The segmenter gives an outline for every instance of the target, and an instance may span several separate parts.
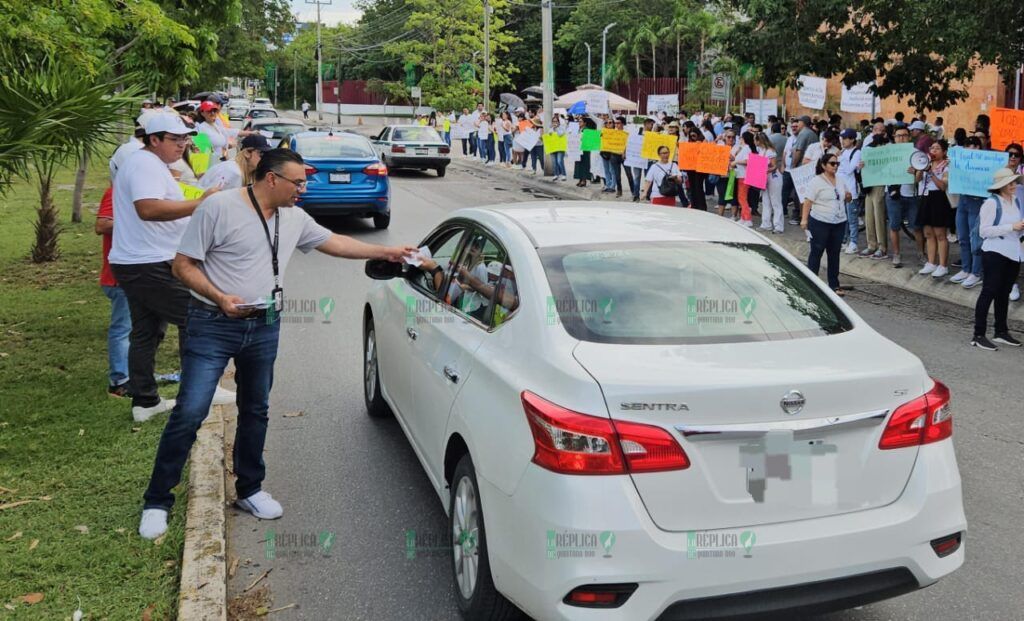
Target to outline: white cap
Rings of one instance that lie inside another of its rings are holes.
[[[922,122],[918,120],[910,124],[909,129],[911,130],[915,130],[926,131],[926,125]]]
[[[198,134],[196,130],[187,126],[177,113],[157,113],[148,115],[144,120],[144,127],[146,135],[162,132],[180,135],[193,135]]]

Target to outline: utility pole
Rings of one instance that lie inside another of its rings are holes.
[[[335,76],[337,95],[336,93],[337,109],[336,121],[339,126],[341,123],[341,116],[340,105],[341,107],[340,96],[341,82],[340,78],[341,56],[341,50],[338,53],[337,63],[335,67],[334,78]]]
[[[274,104],[275,106],[279,105],[278,102],[279,69],[278,63],[275,63],[274,76],[275,83],[274,86]]]
[[[297,50],[293,50],[293,110],[298,110],[297,97]]]
[[[602,91],[605,89],[606,77],[606,40],[608,31],[618,23],[613,22],[607,25],[604,29],[602,35],[602,43],[601,84]]]
[[[587,50],[587,83],[592,85],[591,68],[591,47],[589,43],[583,42]]]
[[[322,5],[331,5],[333,0],[306,0],[306,4],[315,4],[317,8],[317,46],[316,50],[317,72],[317,87],[316,100],[318,120],[323,121],[323,116],[322,112],[323,106],[323,99],[322,92],[323,88],[322,63],[322,58],[321,17],[320,9]]]
[[[543,93],[542,97],[543,109],[543,131],[550,131],[552,127],[552,121],[554,94],[553,30],[552,17],[552,0],[541,0],[542,16],[542,77]],[[553,162],[551,158],[543,158],[545,174],[551,174],[553,170]]]
[[[488,0],[483,0],[484,20],[484,90],[483,97],[485,110],[490,111],[490,46],[489,42],[490,36],[490,18],[491,8]]]

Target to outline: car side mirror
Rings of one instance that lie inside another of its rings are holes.
[[[366,262],[365,272],[368,277],[375,280],[389,280],[394,278],[403,276],[404,268],[405,263],[397,263],[381,259],[371,259]]]

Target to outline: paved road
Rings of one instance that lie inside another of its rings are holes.
[[[275,619],[457,619],[447,555],[406,557],[406,530],[441,537],[447,525],[442,507],[395,421],[372,421],[365,416],[361,393],[360,326],[362,302],[369,282],[362,274],[362,265],[313,254],[295,257],[289,266],[285,288],[291,299],[317,301],[330,296],[337,302],[328,324],[319,310],[310,311],[309,321],[284,325],[272,399],[271,427],[265,458],[269,468],[266,488],[285,505],[285,517],[274,523],[260,522],[229,509],[229,554],[244,560],[228,589],[231,597],[267,569],[275,608],[297,602],[300,606],[274,614]],[[1024,516],[1021,469],[1024,464],[1022,351],[983,352],[965,346],[970,333],[966,310],[869,283],[858,283],[849,301],[877,329],[924,359],[931,373],[951,386],[954,396],[957,451],[965,486],[965,503],[970,525],[967,563],[959,572],[930,589],[863,608],[826,617],[831,621],[878,621],[892,619],[1023,619],[1020,590],[1024,580],[1017,533]],[[532,193],[487,179],[484,172],[466,172],[453,166],[444,180],[429,173],[395,173],[392,229],[378,233],[366,221],[330,222],[333,229],[374,243],[415,243],[446,214],[458,207],[533,199]],[[264,540],[270,527],[282,536],[333,532],[336,538],[327,557],[308,538],[305,547],[291,547],[285,538],[268,560]]]

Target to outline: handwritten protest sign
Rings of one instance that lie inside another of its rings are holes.
[[[567,123],[567,133],[571,134],[580,132],[580,123],[575,121]]]
[[[996,107],[993,111],[991,118],[991,145],[993,150],[1003,150],[1011,143],[1024,144],[1024,110],[1016,110]]]
[[[851,89],[842,84],[840,110],[844,112],[859,113],[870,113],[881,108],[879,98],[873,95],[869,89],[874,85],[871,83],[857,83]]]
[[[609,113],[609,95],[607,91],[599,90],[588,90],[585,95],[586,111],[589,114],[605,114]]]
[[[193,171],[197,175],[201,175],[209,169],[211,160],[211,153],[191,153],[189,156],[189,162]]]
[[[709,143],[700,143],[699,159],[697,171],[709,174],[724,176],[728,174],[729,159],[731,151],[731,148],[725,145],[720,145]]]
[[[696,142],[685,142],[678,145],[679,151],[678,160],[679,166],[681,170],[691,170],[696,171],[699,164],[700,154],[701,148],[704,143]]]
[[[601,131],[594,129],[584,129],[582,133],[581,144],[581,150],[584,152],[599,151],[601,147]]]
[[[885,185],[908,184],[914,182],[914,176],[906,171],[910,164],[910,158],[915,149],[913,144],[906,143],[867,148],[860,151],[864,165],[861,173],[864,188]]]
[[[514,143],[527,151],[531,151],[540,139],[540,134],[535,130],[530,129],[521,132],[514,140]]]
[[[1008,159],[1008,153],[1004,152],[966,149],[961,147],[954,147],[949,150],[949,193],[981,197],[990,196],[987,188],[991,185],[995,172],[1007,165]]]
[[[748,186],[754,187],[762,190],[766,188],[767,182],[767,169],[771,159],[757,154],[751,154],[748,158],[745,182]]]
[[[191,137],[192,139],[193,145],[202,152],[207,153],[212,151],[212,144],[209,136],[203,133],[199,133]]]
[[[178,184],[183,192],[184,200],[188,201],[202,198],[205,191],[202,189],[180,182]]]
[[[799,199],[801,203],[806,199],[806,189],[810,183],[816,176],[816,164],[812,162],[808,164],[787,170],[790,174]],[[872,149],[864,149],[867,151]]]
[[[638,133],[630,134],[627,143],[625,155],[624,165],[628,167],[643,168],[647,167],[647,160],[642,157],[643,135]]]
[[[555,133],[548,133],[543,135],[544,153],[548,154],[560,152],[564,152],[567,150],[568,142],[566,135],[559,135]]]
[[[652,94],[648,95],[647,106],[647,113],[652,114],[659,112],[669,112],[674,113],[679,109],[678,96],[677,92],[672,94]]]
[[[670,150],[669,158],[672,159],[677,144],[678,136],[666,134],[660,134],[652,132],[644,132],[643,137],[641,156],[647,159],[655,160],[659,159],[657,152],[661,146],[667,146]]]
[[[600,151],[609,153],[622,154],[626,149],[627,142],[629,134],[624,130],[606,129],[601,130],[601,140]]]
[[[582,158],[581,141],[581,134],[577,132],[578,133],[569,133],[566,135],[567,141],[566,156],[566,160],[570,162],[578,161]]]
[[[807,108],[819,110],[824,109],[826,98],[826,90],[827,82],[825,78],[806,75],[800,75],[799,80],[801,87],[798,92],[798,97],[800,105]]]
[[[760,123],[767,123],[769,116],[773,116],[778,114],[778,103],[776,99],[746,99],[745,108],[745,113],[753,113],[755,116],[755,122]]]

